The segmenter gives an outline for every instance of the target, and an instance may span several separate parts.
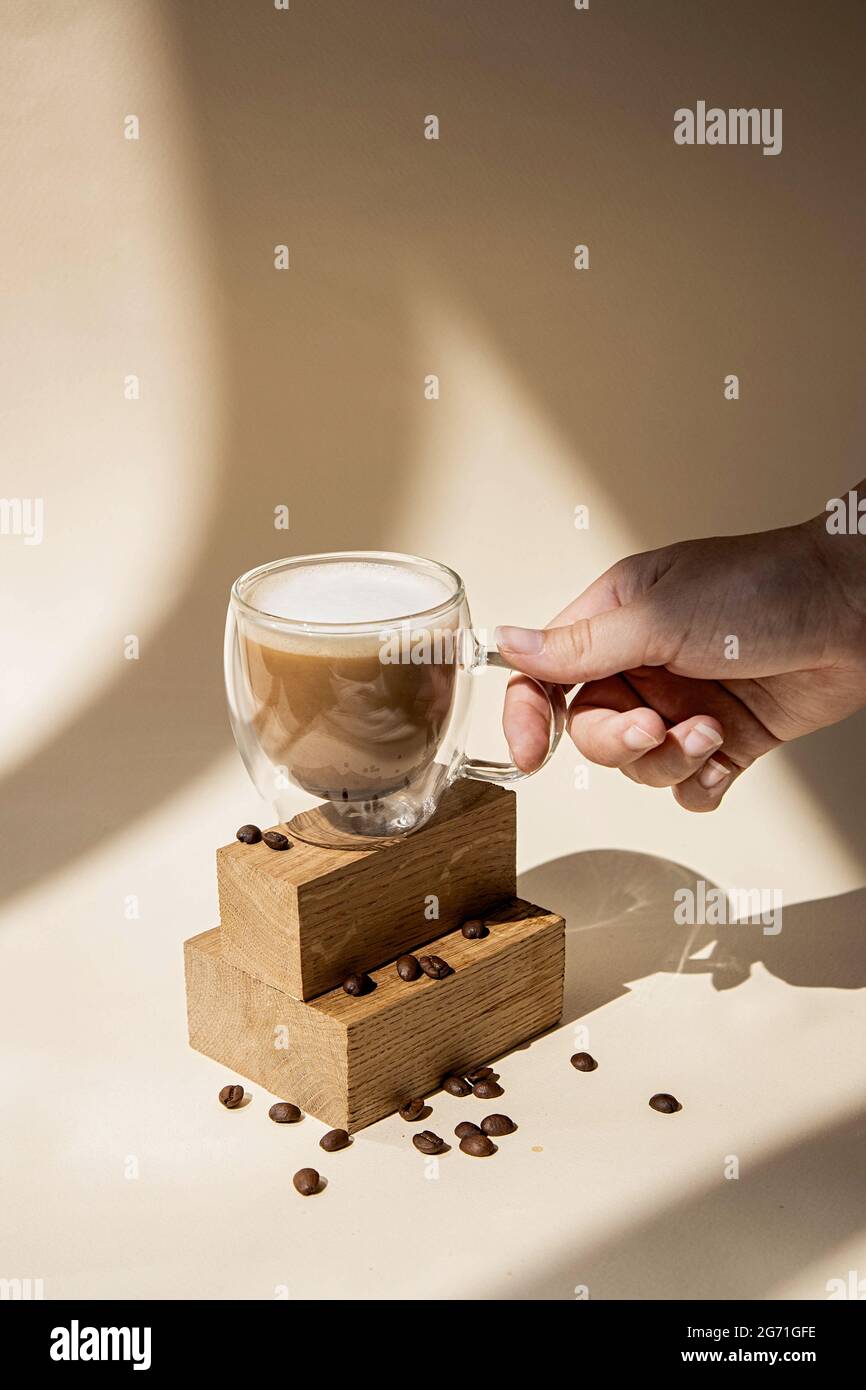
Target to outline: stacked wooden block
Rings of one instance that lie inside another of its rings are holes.
[[[296,841],[288,852],[234,842],[216,852],[221,925],[185,942],[189,1042],[195,1049],[331,1125],[354,1131],[396,1110],[407,1097],[431,1095],[446,1075],[484,1064],[555,1023],[561,1013],[564,965],[563,918],[516,898],[516,818],[514,793],[496,787],[460,782],[449,791],[436,818],[416,835],[372,849],[332,850]],[[440,955],[454,970],[444,980],[402,981],[394,964],[404,953]],[[377,987],[365,996],[350,997],[341,982],[353,972],[368,972]],[[482,940],[466,940],[459,929],[466,919],[481,916],[490,930]]]

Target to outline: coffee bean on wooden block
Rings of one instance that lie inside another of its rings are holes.
[[[250,845],[258,843],[262,840],[262,833],[259,827],[251,824],[248,824],[240,827],[236,833],[236,839],[242,843]]]
[[[290,841],[285,835],[277,831],[265,831],[262,836],[263,841],[271,850],[278,851],[286,851],[290,846]]]
[[[316,1169],[310,1168],[303,1168],[294,1174],[293,1185],[300,1194],[304,1196],[314,1195],[318,1190],[320,1183],[320,1176]]]
[[[668,1114],[677,1112],[682,1108],[677,1099],[669,1093],[657,1093],[652,1096],[649,1101],[650,1107],[659,1112]]]
[[[480,1082],[474,1086],[473,1091],[474,1096],[484,1100],[496,1099],[504,1094],[504,1089],[496,1082],[488,1079]]]
[[[481,1122],[481,1130],[485,1135],[499,1137],[516,1132],[517,1126],[507,1115],[497,1113],[485,1117]]]
[[[464,938],[470,940],[477,940],[485,938],[489,933],[488,929],[481,920],[471,919],[463,924],[461,931]]]
[[[360,997],[368,994],[375,989],[375,984],[368,974],[355,973],[348,976],[343,982],[342,988],[346,994],[355,997]]]
[[[350,1145],[350,1135],[343,1129],[333,1129],[324,1135],[319,1142],[321,1148],[327,1152],[334,1152],[343,1149]]]
[[[499,1075],[489,1066],[475,1069],[466,1073],[466,1078],[469,1083],[474,1086],[483,1081],[498,1081]]]
[[[582,1072],[589,1072],[595,1070],[598,1065],[597,1061],[587,1052],[580,1052],[573,1055],[570,1060],[573,1067]]]
[[[475,1124],[469,1121],[465,1121],[458,1124],[454,1130],[455,1136],[459,1139],[463,1139],[471,1135],[478,1135],[482,1133],[481,1129]]]
[[[429,1130],[425,1130],[418,1134],[414,1135],[412,1141],[414,1146],[422,1153],[426,1155],[435,1155],[445,1152],[448,1147],[442,1139]]]
[[[241,1104],[244,1098],[245,1093],[243,1085],[231,1084],[222,1088],[219,1093],[219,1101],[226,1108],[231,1109],[238,1108]]]
[[[472,1086],[460,1076],[448,1076],[443,1082],[443,1088],[447,1093],[457,1097],[464,1097],[469,1095],[472,1091]]]
[[[278,1102],[271,1106],[268,1113],[272,1121],[281,1124],[298,1122],[302,1117],[302,1113],[299,1107],[291,1103],[283,1102]]]
[[[423,1113],[425,1108],[425,1100],[417,1097],[406,1101],[399,1109],[399,1115],[404,1121],[411,1122],[417,1121]]]
[[[418,959],[412,955],[403,955],[396,962],[396,969],[399,976],[403,981],[410,982],[418,979],[422,972]]]
[[[498,1151],[496,1145],[483,1133],[471,1134],[461,1139],[460,1144],[461,1151],[472,1156],[490,1156]]]
[[[436,980],[440,980],[453,973],[452,968],[441,957],[433,955],[424,955],[419,958],[419,964],[424,973],[429,977]]]

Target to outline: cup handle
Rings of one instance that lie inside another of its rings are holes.
[[[459,776],[488,783],[502,784],[524,779],[533,774],[519,770],[513,761],[499,762],[490,762],[479,759],[465,757],[460,765]],[[562,687],[541,682],[525,675],[543,692],[548,702],[550,713],[550,724],[548,749],[543,761],[534,771],[538,771],[546,765],[558,745],[565,726],[566,702]],[[512,674],[518,674],[504,660],[495,648],[487,650],[481,647],[472,668],[473,674],[486,666],[501,668]]]

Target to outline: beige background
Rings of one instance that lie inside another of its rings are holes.
[[[861,793],[866,717],[858,716],[758,765],[712,817],[689,817],[669,798],[596,768],[578,791],[571,748],[519,792],[523,891],[569,917],[569,982],[563,1028],[503,1062],[504,1106],[521,1125],[490,1166],[447,1158],[430,1181],[398,1120],[377,1125],[327,1162],[328,1192],[305,1204],[290,1189],[290,1173],[318,1156],[316,1121],[285,1132],[266,1121],[267,1096],[231,1115],[214,1103],[223,1070],[185,1048],[180,941],[216,921],[213,851],[242,821],[266,817],[231,745],[220,679],[226,589],[236,573],[279,554],[354,546],[431,553],[464,574],[477,623],[542,622],[620,554],[687,536],[758,529],[810,515],[862,475],[860,104],[861,5],[775,3],[557,3],[295,0],[286,14],[266,0],[3,0],[1,22],[4,495],[45,498],[45,543],[0,536],[3,665],[1,978],[4,1073],[0,1277],[43,1277],[48,1297],[468,1297],[642,1297],[825,1297],[827,1279],[865,1273],[862,1067],[866,834]],[[671,113],[696,101],[784,107],[784,152],[674,147]],[[783,890],[784,930],[673,928],[671,893],[697,880]],[[476,743],[491,748],[502,687],[489,676]],[[655,1089],[679,1093],[685,1110],[669,1120],[645,1106]],[[567,1066],[575,1045],[588,1045],[602,1065],[587,1078]],[[433,1116],[444,1133],[466,1110],[447,1097]],[[572,270],[575,243],[590,244],[591,270]],[[726,373],[740,374],[741,400],[722,399]],[[291,270],[272,269],[276,243],[290,245]],[[291,508],[290,534],[273,530],[277,505]],[[140,375],[141,400],[123,399],[126,374]],[[441,376],[441,399],[424,400],[426,374]],[[123,639],[138,634],[141,660],[123,660]],[[429,113],[442,121],[438,144],[422,139]],[[590,530],[573,529],[575,505],[590,506]],[[128,113],[142,122],[139,142],[122,138]],[[728,1155],[740,1158],[740,1180],[724,1179]]]

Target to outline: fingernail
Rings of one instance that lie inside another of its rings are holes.
[[[683,746],[687,755],[691,757],[704,756],[720,746],[724,738],[715,730],[706,724],[697,724],[685,738]]]
[[[722,781],[730,776],[730,771],[715,759],[710,757],[698,775],[698,782],[704,789],[710,789],[719,785]]]
[[[630,751],[645,751],[656,746],[663,741],[664,734],[661,738],[650,735],[640,725],[634,724],[626,729],[623,735],[623,742]]]
[[[522,655],[531,655],[538,654],[542,648],[544,635],[541,630],[505,626],[495,628],[494,639],[497,647],[506,649]]]

